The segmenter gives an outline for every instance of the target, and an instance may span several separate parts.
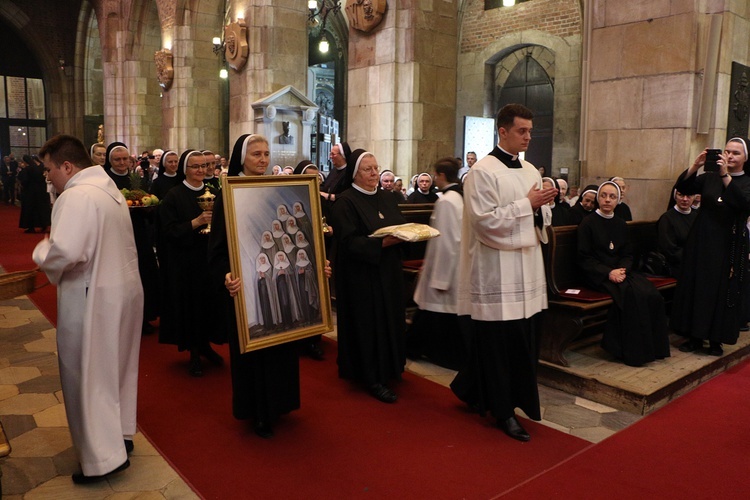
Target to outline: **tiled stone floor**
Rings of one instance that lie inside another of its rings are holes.
[[[55,330],[28,298],[20,297],[12,300],[0,301],[0,421],[12,447],[11,455],[0,459],[3,498],[8,500],[57,499],[190,499],[198,497],[167,462],[141,434],[134,436],[135,450],[131,457],[131,467],[123,473],[95,485],[75,486],[69,476],[78,470],[78,463],[73,450],[65,416],[56,358]],[[543,409],[543,424],[592,442],[599,442],[638,420],[638,416],[617,410],[540,385],[540,398]],[[421,361],[407,361],[407,371],[447,387],[456,372]]]

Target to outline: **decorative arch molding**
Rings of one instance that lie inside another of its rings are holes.
[[[555,77],[555,53],[546,47],[532,44],[519,44],[502,50],[491,57],[485,63],[485,93],[484,116],[491,117],[495,114],[495,103],[497,99],[497,91],[501,89],[515,67],[524,57],[531,57],[544,69],[554,87]]]

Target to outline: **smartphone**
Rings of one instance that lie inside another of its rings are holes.
[[[706,160],[704,166],[704,170],[707,172],[715,172],[719,171],[719,167],[717,162],[723,150],[719,149],[707,149]]]

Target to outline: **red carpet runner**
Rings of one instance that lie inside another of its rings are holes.
[[[644,499],[747,498],[750,494],[750,425],[750,363],[745,361],[603,442],[584,451],[570,460],[522,485],[503,498],[571,498]]]
[[[489,425],[489,421],[467,413],[447,389],[409,374],[395,387],[401,399],[393,406],[380,403],[357,388],[337,378],[334,343],[326,343],[328,361],[316,362],[305,358],[301,360],[302,409],[288,415],[275,426],[275,436],[267,441],[253,435],[248,423],[235,420],[231,417],[228,368],[207,369],[202,379],[191,379],[187,374],[187,354],[178,354],[173,347],[159,345],[154,335],[143,339],[138,423],[146,435],[203,497],[214,499],[243,498],[350,498],[362,496],[377,498],[489,498],[549,468],[590,444],[533,422],[523,421],[534,438],[530,443],[517,443]]]

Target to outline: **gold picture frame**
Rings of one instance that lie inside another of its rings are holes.
[[[332,331],[333,325],[328,281],[323,271],[326,262],[318,180],[316,175],[297,175],[293,176],[269,176],[223,177],[222,186],[231,273],[242,280],[242,286],[235,298],[236,318],[240,349],[243,353]]]

